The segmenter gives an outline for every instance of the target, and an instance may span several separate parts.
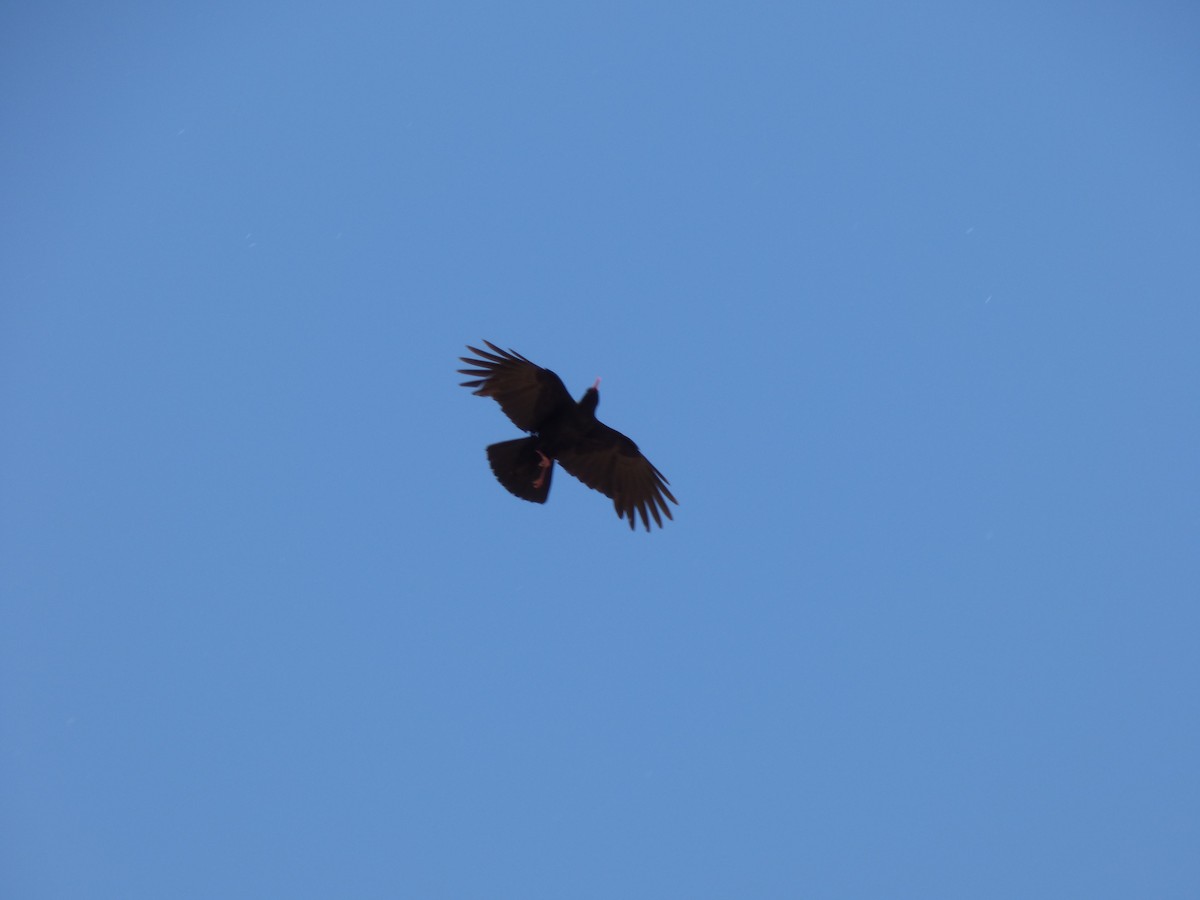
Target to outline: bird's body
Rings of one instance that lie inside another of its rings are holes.
[[[599,401],[598,381],[575,403],[556,373],[538,366],[514,351],[506,351],[485,340],[491,352],[467,346],[478,358],[460,358],[474,368],[458,370],[475,379],[462,383],[477,395],[494,397],[512,422],[532,436],[490,445],[487,450],[490,465],[499,482],[515,496],[542,504],[547,500],[555,460],[580,481],[612,498],[618,517],[627,518],[632,530],[639,515],[648,532],[650,517],[661,527],[663,513],[669,520],[673,517],[666,501],[677,503],[660,472],[642,455],[633,441],[599,421],[594,414]]]

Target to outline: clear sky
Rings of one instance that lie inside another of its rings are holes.
[[[1200,897],[1200,9],[1188,2],[1132,2],[504,3],[42,3],[8,7],[0,22],[0,888],[10,898]],[[494,403],[458,387],[458,355],[487,338],[556,371],[576,396],[602,375],[601,419],[632,436],[669,480],[681,506],[663,531],[631,533],[606,499],[559,471],[545,507],[514,499],[490,475],[484,445],[519,435]]]

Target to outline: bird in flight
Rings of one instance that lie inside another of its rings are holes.
[[[541,504],[547,501],[555,461],[581,482],[611,498],[619,518],[627,519],[632,530],[639,515],[646,530],[650,531],[650,517],[662,528],[662,515],[673,518],[666,500],[678,504],[668,487],[667,479],[656,469],[629,438],[599,421],[594,414],[599,401],[599,380],[575,403],[559,376],[511,350],[506,351],[485,340],[488,350],[467,346],[479,358],[459,357],[472,368],[457,370],[473,379],[461,383],[476,395],[495,398],[505,415],[519,428],[532,435],[487,446],[489,463],[498,481],[516,497]]]

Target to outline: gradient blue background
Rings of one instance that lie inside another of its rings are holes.
[[[0,894],[14,898],[1200,897],[1200,102],[1200,11],[1192,3],[248,3],[24,4],[2,14],[0,489]],[[635,437],[682,502],[663,532],[631,534],[606,499],[560,473],[546,507],[516,501],[489,474],[482,447],[518,435],[496,406],[458,387],[456,356],[485,337],[558,371],[574,394],[603,375],[602,419]]]

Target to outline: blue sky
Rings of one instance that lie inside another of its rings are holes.
[[[3,13],[0,254],[0,872],[11,897],[1194,897],[1200,894],[1199,409],[1200,12],[1186,3],[250,4],[33,4]],[[602,375],[601,419],[632,436],[669,479],[681,506],[663,531],[631,533],[604,498],[560,472],[545,507],[516,501],[492,479],[482,448],[518,434],[495,404],[458,387],[457,356],[486,338],[556,370],[575,395]]]

